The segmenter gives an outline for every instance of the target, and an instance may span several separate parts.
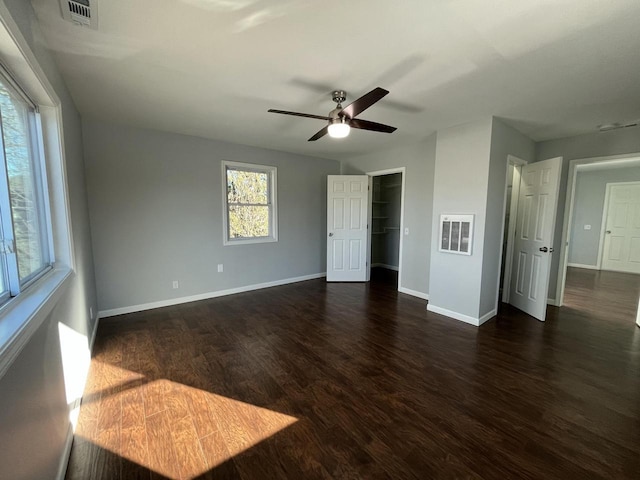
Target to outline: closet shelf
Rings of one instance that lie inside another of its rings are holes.
[[[382,186],[385,188],[396,188],[401,186],[401,183],[396,183],[394,184],[389,184]]]
[[[372,232],[372,235],[380,235],[389,233],[391,231],[399,231],[399,227],[383,227],[383,229],[382,231],[378,231]]]
[[[371,202],[374,204],[388,204],[391,202],[386,201],[382,201],[374,200]]]
[[[373,216],[372,219],[387,219],[390,217],[384,216]]]

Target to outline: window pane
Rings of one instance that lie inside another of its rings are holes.
[[[265,237],[269,236],[269,224],[270,206],[229,206],[229,238],[246,238]]]
[[[227,191],[229,203],[268,204],[269,193],[268,190],[268,174],[264,172],[256,172],[227,169]]]
[[[29,108],[26,103],[14,97],[5,86],[0,83],[0,109],[2,121],[2,129],[8,178],[18,264],[19,276],[22,280],[39,271],[47,264],[48,260],[45,250],[45,244],[43,240],[41,219],[36,186],[39,178],[34,169],[34,160],[31,145],[29,122]]]

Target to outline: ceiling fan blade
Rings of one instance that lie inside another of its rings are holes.
[[[308,140],[309,141],[315,141],[321,138],[327,134],[328,132],[328,125],[327,125]]]
[[[340,113],[341,116],[345,116],[349,118],[353,118],[363,111],[377,102],[390,92],[380,87],[378,87],[359,98],[343,109]]]
[[[273,109],[269,109],[268,112],[295,116],[310,118],[324,120],[330,120],[330,117],[303,113],[286,111]]]
[[[368,130],[379,132],[390,133],[394,132],[398,128],[387,125],[365,120],[359,119],[352,119],[348,121],[350,125],[353,128]]]

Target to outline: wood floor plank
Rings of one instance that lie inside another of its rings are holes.
[[[640,461],[640,330],[634,325],[640,276],[571,268],[568,273],[565,307],[550,307],[544,324],[505,304],[496,318],[477,328],[426,311],[424,301],[396,292],[394,276],[366,284],[330,284],[317,280],[102,320],[66,479],[158,478],[309,479],[451,479],[636,479]]]
[[[175,453],[170,421],[166,409],[150,416],[146,417],[146,428],[149,453],[149,464],[153,466],[152,470],[169,478],[180,478],[180,472]]]

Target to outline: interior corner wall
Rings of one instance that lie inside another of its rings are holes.
[[[400,232],[403,237],[402,282],[401,287],[425,295],[429,294],[430,247],[431,239],[434,173],[436,142],[436,134],[432,134],[421,142],[406,146],[356,157],[343,161],[342,166],[342,174],[359,174],[396,168],[405,167],[404,228],[409,228],[409,235]]]
[[[177,303],[193,296],[207,296],[234,289],[322,274],[326,271],[326,191],[327,175],[340,173],[339,161],[297,155],[190,136],[123,126],[82,118],[90,211],[100,311],[107,314],[124,309],[128,311],[143,309],[158,302]],[[222,160],[277,166],[278,242],[223,246],[223,193],[221,164]],[[217,273],[217,264],[223,264],[223,273]],[[173,289],[171,283],[179,281],[179,289]]]
[[[37,20],[30,2],[22,0],[2,0],[2,4],[7,10],[61,101],[64,138],[66,174],[76,270],[70,286],[64,293],[40,328],[34,334],[0,380],[0,471],[0,478],[45,480],[56,478],[59,466],[64,461],[70,433],[69,410],[66,397],[62,358],[63,354],[73,364],[74,355],[84,362],[86,353],[61,346],[58,327],[62,323],[88,338],[94,333],[95,321],[90,320],[88,310],[97,306],[82,153],[82,141],[79,115],[50,54],[42,42]]]
[[[487,191],[489,183],[492,118],[488,118],[439,131],[437,137],[434,183],[429,306],[451,314],[475,320],[479,319],[487,200]],[[439,219],[441,214],[474,214],[474,226],[471,256],[440,252],[438,239],[439,231]]]
[[[508,155],[512,155],[531,163],[535,157],[535,144],[533,140],[496,118],[493,118],[491,137],[489,174],[486,209],[485,232],[482,273],[482,282],[479,317],[496,312],[498,302],[500,269],[501,265],[503,237],[503,227],[505,216],[504,208]]]
[[[554,252],[561,252],[562,233],[566,200],[569,164],[571,160],[605,156],[640,153],[640,127],[631,127],[607,132],[600,132],[540,142],[536,143],[536,161],[562,156],[563,160],[554,237]],[[560,254],[553,255],[549,287],[549,294],[554,300],[557,289]]]

